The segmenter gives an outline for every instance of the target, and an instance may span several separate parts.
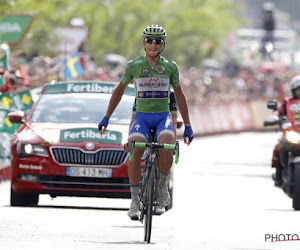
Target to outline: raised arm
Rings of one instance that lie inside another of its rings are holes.
[[[120,82],[117,86],[112,94],[109,103],[105,116],[98,125],[99,132],[101,135],[105,133],[108,122],[110,117],[119,103],[124,93],[125,89],[127,86]]]
[[[184,121],[185,129],[184,133],[185,143],[188,144],[193,140],[194,136],[190,121],[188,107],[185,95],[182,90],[181,86],[177,86],[179,87],[174,88],[174,91],[176,99],[177,104],[183,120]],[[186,140],[186,137],[188,137],[188,140]]]

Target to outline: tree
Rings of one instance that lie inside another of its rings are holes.
[[[199,66],[200,62],[207,56],[210,56],[220,48],[229,31],[235,28],[237,20],[234,16],[234,13],[238,11],[237,6],[229,2],[216,0],[204,1],[197,1],[193,0],[181,2],[180,0],[172,2],[168,8],[167,7],[168,13],[164,21],[166,29],[170,31],[171,39],[167,39],[167,43],[168,45],[166,53],[171,58],[175,58],[181,64],[188,66]],[[169,47],[174,48],[170,50]]]
[[[2,5],[1,4],[0,15],[6,12],[13,13],[31,13],[34,17],[32,25],[23,42],[20,46],[12,48],[14,50],[21,49],[29,55],[40,55],[51,56],[55,54],[55,45],[57,40],[52,34],[53,28],[67,22],[72,14],[68,6],[74,2],[71,0],[52,0],[51,2],[47,1],[31,0],[21,1],[23,0],[6,0],[6,4]]]
[[[228,0],[174,0],[164,1],[158,0],[146,1],[138,0],[134,1],[130,0],[54,0],[50,1],[28,0],[6,0],[15,4],[0,5],[0,15],[6,11],[17,12],[15,11],[29,12],[34,14],[33,24],[22,45],[22,49],[28,53],[36,53],[40,55],[55,56],[55,39],[52,34],[55,27],[60,26],[68,26],[71,17],[79,17],[84,19],[89,31],[88,41],[89,45],[89,52],[93,54],[98,64],[102,63],[101,59],[105,54],[114,53],[120,54],[129,59],[141,55],[143,51],[141,35],[143,28],[150,24],[161,24],[167,31],[166,47],[163,55],[169,57],[185,67],[198,66],[205,57],[216,54],[226,36],[228,31],[234,29],[238,21],[235,14],[239,11],[237,5]]]

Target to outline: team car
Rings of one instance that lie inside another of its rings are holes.
[[[63,83],[46,84],[42,89],[38,99],[27,114],[21,111],[14,111],[9,114],[10,122],[22,124],[11,142],[11,191],[10,202],[12,206],[29,206],[38,204],[40,194],[48,194],[52,197],[65,196],[124,198],[130,198],[130,187],[128,177],[128,167],[129,155],[124,151],[123,146],[127,141],[130,120],[132,115],[132,109],[135,97],[134,87],[127,87],[122,100],[111,117],[109,126],[105,135],[99,135],[97,126],[100,118],[104,116],[111,95],[117,83],[97,82],[61,82]]]

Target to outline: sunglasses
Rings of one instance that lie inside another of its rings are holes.
[[[160,38],[145,38],[144,41],[150,44],[154,44],[152,43],[156,44],[160,44],[164,43],[164,40]]]

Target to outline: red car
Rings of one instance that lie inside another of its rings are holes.
[[[104,115],[112,92],[117,84],[113,83],[92,82],[65,82],[61,83],[49,84],[44,86],[37,101],[29,112],[26,118],[23,112],[16,111],[9,114],[9,119],[15,123],[22,123],[11,144],[11,206],[25,206],[38,204],[39,194],[48,194],[52,197],[63,196],[130,198],[130,192],[127,168],[128,168],[128,154],[124,152],[123,146],[127,141],[129,127],[135,95],[134,88],[128,87],[120,103],[110,119],[109,129],[106,134],[101,136],[98,132],[98,123]]]

